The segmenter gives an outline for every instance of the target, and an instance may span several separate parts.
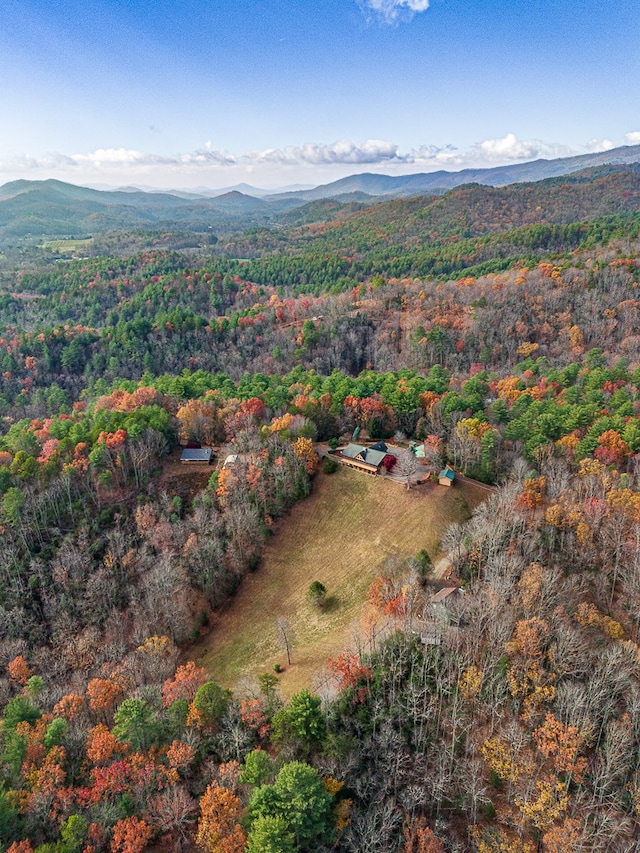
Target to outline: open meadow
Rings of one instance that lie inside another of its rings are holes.
[[[76,239],[74,238],[66,238],[55,240],[50,240],[43,243],[41,248],[56,252],[77,253],[83,250],[87,250],[94,242],[92,237]]]
[[[264,672],[273,672],[274,663],[281,663],[280,688],[285,697],[304,687],[312,687],[327,658],[355,645],[368,607],[366,594],[374,578],[382,571],[386,560],[406,558],[426,547],[435,565],[440,556],[439,543],[444,528],[469,516],[471,510],[487,497],[486,489],[469,481],[456,483],[451,490],[428,482],[408,491],[401,484],[342,468],[332,475],[317,474],[311,496],[295,505],[289,516],[280,522],[266,547],[260,569],[245,578],[236,596],[215,616],[210,634],[190,649],[187,656],[206,668],[217,682],[232,688],[245,678],[255,678]],[[295,638],[291,666],[287,666],[286,655],[278,643],[277,617],[285,616]],[[306,595],[311,581],[320,580],[327,588],[327,603],[322,611],[308,602]]]

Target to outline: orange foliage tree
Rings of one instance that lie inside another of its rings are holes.
[[[7,669],[9,680],[24,686],[32,675],[32,672],[26,660],[22,655],[18,655],[9,662]]]
[[[116,703],[123,693],[122,686],[114,680],[108,679],[95,678],[88,682],[86,693],[89,706],[92,711],[106,715],[112,712]]]
[[[544,757],[552,760],[554,771],[559,775],[566,777],[567,788],[572,778],[577,783],[582,782],[587,763],[585,757],[578,755],[584,746],[584,739],[577,727],[563,724],[556,719],[551,713],[546,713],[544,724],[533,732],[533,737],[538,749]]]
[[[213,784],[208,786],[200,801],[200,818],[198,823],[196,841],[199,847],[208,853],[243,853],[246,845],[246,835],[240,823],[242,812],[239,798],[227,788]]]
[[[111,853],[142,853],[151,838],[153,834],[153,830],[145,820],[132,816],[120,820],[114,825],[112,839],[110,847]]]
[[[522,620],[517,622],[512,640],[506,644],[506,652],[510,659],[510,665],[507,675],[510,692],[514,698],[523,700],[523,710],[526,717],[537,713],[541,704],[551,701],[555,698],[556,690],[554,685],[555,675],[548,667],[549,661],[546,648],[546,639],[549,635],[549,626],[544,620],[534,617],[527,620]]]
[[[369,692],[368,682],[372,675],[371,668],[363,664],[357,654],[340,653],[335,659],[329,658],[327,664],[330,671],[337,680],[340,689],[349,688],[353,689],[355,701],[360,702],[365,700]]]
[[[433,832],[428,826],[425,818],[414,818],[405,822],[403,830],[404,844],[403,849],[403,853],[444,853],[445,848],[443,843]]]
[[[193,661],[189,661],[177,669],[173,678],[167,679],[164,683],[162,689],[163,707],[167,708],[175,701],[181,699],[185,699],[189,702],[193,701],[197,689],[208,680],[208,675],[205,669],[197,666]]]
[[[128,745],[119,742],[106,725],[100,723],[89,731],[86,742],[86,756],[95,764],[103,764],[111,760],[115,752],[123,753],[128,749]]]

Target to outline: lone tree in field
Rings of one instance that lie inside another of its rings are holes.
[[[295,636],[289,620],[283,616],[279,616],[276,621],[277,630],[280,647],[286,652],[288,665],[291,665],[291,652],[295,645]]]
[[[398,461],[394,469],[397,474],[406,481],[408,491],[411,486],[411,478],[416,474],[419,469],[419,463],[416,457],[412,451],[408,449],[402,451],[398,456]]]
[[[408,563],[410,567],[415,573],[420,583],[424,585],[434,571],[434,567],[431,559],[427,551],[423,548],[418,551],[415,557],[409,558]]]
[[[321,609],[325,605],[327,593],[326,588],[319,580],[314,580],[310,585],[307,591],[307,600],[313,605]]]

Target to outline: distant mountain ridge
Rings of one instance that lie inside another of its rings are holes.
[[[266,198],[295,198],[313,201],[324,198],[332,198],[351,193],[365,193],[372,196],[400,197],[448,190],[464,184],[475,183],[497,187],[519,182],[534,182],[548,178],[566,175],[585,169],[606,165],[620,165],[640,162],[640,145],[620,147],[603,152],[549,160],[543,159],[511,165],[488,168],[466,169],[457,172],[443,171],[396,176],[365,173],[349,176],[340,180],[308,190],[270,196]]]
[[[198,196],[186,197],[169,193],[151,193],[129,188],[117,191],[102,191],[50,179],[43,181],[16,180],[0,187],[0,237],[9,240],[89,235],[103,231],[132,228],[198,231],[206,232],[215,229],[245,228],[255,224],[263,224],[276,213],[288,210],[306,202],[283,200],[272,204],[234,190],[213,198]]]
[[[323,221],[378,202],[428,195],[441,195],[460,186],[473,184],[497,188],[519,183],[535,183],[548,179],[568,177],[579,171],[590,179],[589,171],[622,168],[637,169],[640,162],[640,144],[593,154],[483,169],[468,169],[458,172],[436,172],[395,177],[368,173],[352,176],[309,190],[301,190],[260,197],[245,193],[236,188],[209,196],[198,193],[145,191],[130,186],[116,190],[101,190],[69,184],[53,179],[41,181],[17,180],[0,186],[0,240],[12,245],[52,238],[88,236],[103,232],[136,229],[173,232],[237,232],[254,227],[274,227]]]

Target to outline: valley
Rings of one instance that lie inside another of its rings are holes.
[[[358,198],[293,193],[278,201],[99,191],[57,183],[5,185],[0,191],[0,843],[9,853],[298,853],[535,853],[630,853],[640,832],[640,185],[638,164],[601,161],[533,182],[459,186],[419,196],[378,181],[399,196],[361,197],[374,184],[363,176],[339,187]],[[327,451],[351,444],[349,469]],[[205,461],[181,462],[185,448]]]

